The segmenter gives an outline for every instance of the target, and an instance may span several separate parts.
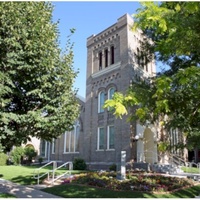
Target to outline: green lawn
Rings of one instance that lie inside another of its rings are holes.
[[[3,176],[2,178],[6,180],[9,180],[13,182],[18,183],[22,185],[28,185],[37,184],[37,180],[33,178],[33,173],[36,168],[38,168],[38,166],[15,166],[12,165],[8,166],[0,166],[0,174],[4,175]],[[46,168],[41,171],[44,172],[52,169],[52,167],[46,167]],[[61,168],[63,169],[58,170],[58,173],[62,173],[66,171],[66,169]],[[72,173],[78,173],[81,171],[72,171]],[[40,179],[44,179],[46,177],[44,177]]]
[[[10,194],[4,193],[0,193],[0,198],[17,198],[15,196]]]
[[[192,168],[188,167],[181,167],[182,170],[186,173],[200,173],[200,172],[199,168],[191,167]]]
[[[194,198],[194,197],[199,195],[200,189],[200,185],[196,186],[186,189],[177,191],[170,194],[154,194],[142,192],[126,191],[115,191],[97,188],[80,185],[66,184],[65,185],[55,186],[55,187],[43,189],[43,191],[56,195],[66,198]]]

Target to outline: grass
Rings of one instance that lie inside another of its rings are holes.
[[[193,167],[181,167],[182,170],[186,173],[196,173],[196,174],[200,173],[200,172],[199,168]]]
[[[43,189],[43,191],[56,195],[66,198],[194,198],[194,197],[199,195],[200,187],[200,185],[195,186],[175,192],[162,194],[163,193],[157,194],[150,193],[144,192],[124,191],[115,191],[86,186],[82,185],[67,184]]]
[[[0,198],[17,198],[15,196],[10,194],[4,193],[0,193]]]
[[[0,173],[2,174],[2,178],[6,180],[9,180],[15,183],[18,183],[22,185],[32,185],[37,184],[37,180],[33,178],[34,173],[33,173],[36,168],[38,168],[38,166],[18,166],[11,165],[7,166],[0,166]],[[44,169],[43,168],[42,172],[47,172],[47,171],[52,169],[52,167],[48,167]],[[57,172],[60,174],[66,171],[67,170],[62,168]],[[72,173],[79,173],[82,171],[72,171]],[[41,180],[45,178],[44,176]]]

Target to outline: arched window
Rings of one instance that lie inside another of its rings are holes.
[[[114,95],[115,89],[116,88],[112,87],[110,89],[109,87],[108,94],[108,99],[112,99],[113,95]],[[110,110],[109,106],[108,108],[108,112]]]
[[[104,112],[104,108],[103,107],[105,99],[105,95],[103,91],[101,91],[98,96],[98,113],[100,113]]]
[[[112,87],[108,90],[108,99],[112,99],[113,95],[114,95],[115,89],[116,88]]]

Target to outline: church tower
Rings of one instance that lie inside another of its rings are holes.
[[[86,89],[85,114],[83,141],[83,150],[82,154],[90,169],[108,169],[113,163],[120,164],[121,155],[121,151],[126,151],[126,161],[130,162],[137,159],[137,149],[142,147],[137,147],[136,143],[131,138],[135,137],[140,128],[135,122],[131,124],[127,122],[127,116],[125,116],[121,119],[116,119],[112,112],[108,109],[103,109],[103,105],[106,100],[112,98],[113,93],[117,91],[125,93],[133,80],[142,78],[144,79],[154,75],[155,73],[155,66],[154,62],[149,63],[144,60],[139,60],[138,55],[140,52],[140,43],[144,38],[140,31],[132,31],[131,28],[134,22],[132,16],[125,14],[117,20],[117,22],[103,31],[95,35],[90,36],[87,40],[87,66]]]

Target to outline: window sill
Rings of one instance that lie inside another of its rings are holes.
[[[97,149],[96,152],[102,152],[106,150],[103,149]]]
[[[79,154],[79,152],[63,152],[63,154]]]
[[[117,62],[117,63],[107,66],[109,67],[104,68],[101,70],[93,74],[92,73],[92,78],[96,78],[104,74],[112,71],[120,68],[121,64],[121,62]]]
[[[115,149],[106,149],[106,151],[115,151]]]

